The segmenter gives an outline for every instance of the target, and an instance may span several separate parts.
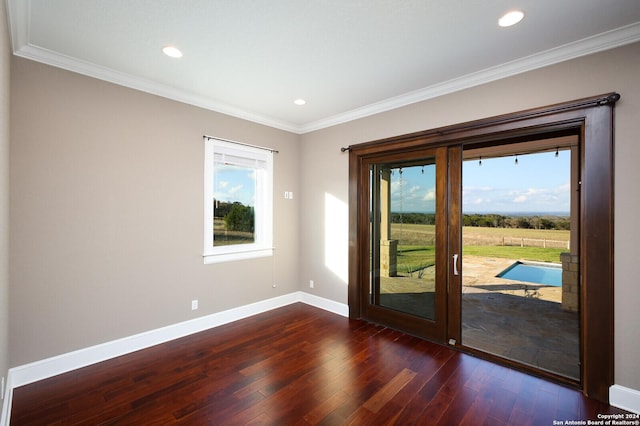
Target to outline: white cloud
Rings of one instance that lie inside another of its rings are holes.
[[[243,188],[243,185],[239,184],[241,185],[238,185],[229,189],[227,192],[229,195],[233,195],[238,192]]]
[[[423,198],[424,201],[431,201],[435,200],[436,196],[435,192],[435,188],[430,188],[432,189],[427,190]]]
[[[528,211],[532,212],[543,211],[569,211],[569,194],[570,184],[558,186],[560,187],[546,188],[530,187],[525,189],[505,188],[475,187],[467,187],[463,188],[463,201],[465,206],[465,210],[482,212],[485,211],[510,211],[513,207],[518,206],[518,211]]]
[[[490,199],[486,199],[481,197],[477,197],[466,201],[466,204],[475,205],[479,205],[488,204],[490,201]]]

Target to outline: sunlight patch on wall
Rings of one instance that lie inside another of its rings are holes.
[[[346,284],[348,281],[348,208],[347,204],[329,193],[325,193],[325,266],[330,270]]]

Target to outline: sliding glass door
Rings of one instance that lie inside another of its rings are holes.
[[[613,379],[613,355],[601,349],[610,347],[613,340],[613,106],[620,96],[615,93],[349,146],[350,193],[349,318],[361,318],[413,334],[569,384],[582,386],[587,395],[606,402]],[[555,281],[548,281],[546,275],[555,275]]]
[[[508,144],[458,145],[400,153],[381,153],[366,159],[361,170],[367,190],[361,197],[366,206],[361,219],[367,221],[366,279],[362,288],[365,318],[430,339],[468,348],[574,380],[580,380],[579,286],[578,219],[578,137],[574,135]]]

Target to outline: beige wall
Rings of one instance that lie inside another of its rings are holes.
[[[340,152],[340,147],[368,141],[566,101],[618,90],[622,97],[616,108],[615,182],[615,380],[617,384],[640,390],[640,313],[640,291],[636,270],[640,229],[637,223],[637,213],[640,209],[640,193],[637,189],[640,173],[638,162],[640,158],[640,86],[638,78],[640,74],[640,42],[632,45],[559,64],[345,124],[303,135],[301,151],[301,185],[304,190],[301,207],[301,240],[309,243],[301,245],[301,281],[315,280],[315,288],[306,290],[320,296],[347,303],[346,283],[324,262],[327,237],[324,230],[325,216],[325,193],[331,194],[343,203],[348,203],[348,154]],[[339,241],[335,247],[342,249],[347,245],[346,241]],[[347,221],[346,216],[338,221]]]
[[[11,228],[10,365],[15,366],[277,296],[298,291],[298,234],[289,230],[298,228],[298,199],[286,200],[278,195],[287,190],[299,194],[298,178],[299,137],[293,134],[208,111],[19,58],[12,59],[11,182]],[[203,265],[203,134],[279,149],[275,159],[275,257],[211,265]],[[199,299],[199,310],[191,312],[191,299]]]
[[[0,377],[7,377],[9,348],[8,343],[9,304],[8,300],[9,296],[9,129],[10,111],[9,107],[10,97],[10,59],[11,55],[6,14],[6,7],[4,3],[0,7]]]

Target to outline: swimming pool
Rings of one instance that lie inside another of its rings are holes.
[[[518,261],[497,275],[497,277],[514,280],[548,285],[558,287],[562,287],[562,269],[561,265],[556,265],[552,264],[548,265],[543,265],[535,263],[527,263]]]

